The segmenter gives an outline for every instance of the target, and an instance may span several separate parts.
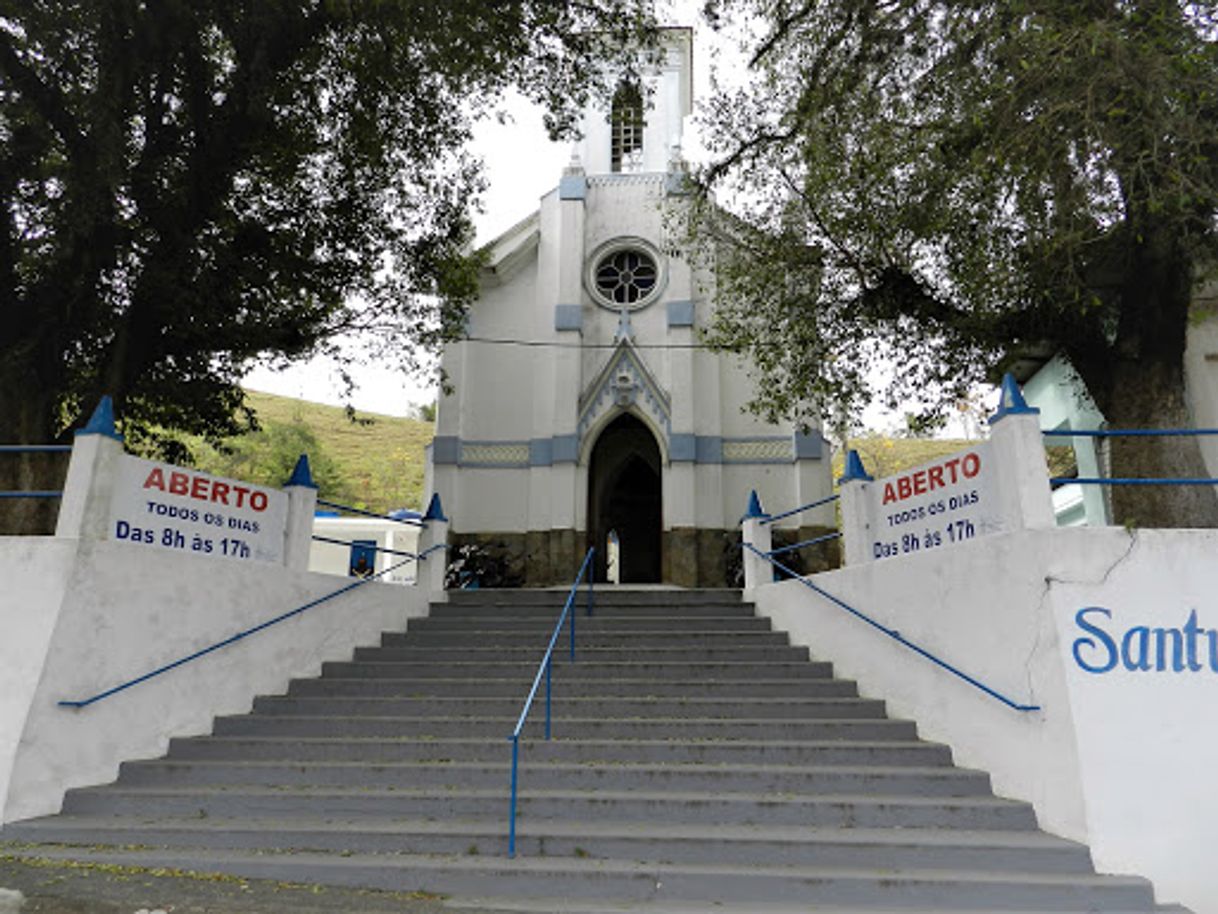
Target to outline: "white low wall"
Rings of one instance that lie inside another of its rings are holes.
[[[113,781],[122,760],[162,756],[170,737],[208,733],[215,716],[249,711],[254,695],[282,693],[292,678],[317,675],[324,660],[348,660],[354,646],[376,644],[382,630],[401,630],[409,617],[427,614],[428,590],[372,582],[174,670],[82,709],[60,708],[57,701],[83,699],[176,660],[333,591],[346,582],[270,564],[177,554],[120,542],[48,538],[0,538],[0,561],[6,592],[0,606],[4,637],[0,645],[0,813],[4,822],[57,812],[67,788]]]
[[[1041,706],[1039,711],[1015,712],[792,580],[760,587],[753,594],[760,612],[846,676],[858,680],[862,694],[885,699],[894,715],[917,720],[922,737],[951,744],[957,763],[991,772],[996,793],[1033,802],[1043,828],[1088,843],[1100,871],[1140,874],[1154,881],[1159,900],[1184,903],[1200,914],[1218,914],[1218,874],[1208,862],[1218,841],[1218,793],[1208,785],[1218,765],[1218,743],[1209,724],[1218,701],[1218,645],[1211,665],[1208,635],[1194,634],[1194,668],[1189,668],[1187,622],[1191,609],[1198,611],[1194,629],[1218,628],[1218,531],[1127,531],[1117,528],[1075,528],[1002,533],[934,553],[914,554],[815,575],[815,584],[1017,702]],[[1147,638],[1165,641],[1167,670],[1129,670],[1120,662],[1106,673],[1089,672],[1075,659],[1075,642],[1083,636],[1097,645],[1078,645],[1084,663],[1102,667],[1111,654],[1102,638],[1077,626],[1076,613],[1086,607],[1105,607],[1112,617],[1092,612],[1083,619],[1104,624],[1117,640],[1130,627],[1147,626]],[[1173,669],[1174,634],[1155,635],[1155,628],[1181,630],[1183,671]]]

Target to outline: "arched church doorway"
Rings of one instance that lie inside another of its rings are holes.
[[[603,429],[592,451],[589,469],[588,502],[588,528],[596,549],[596,580],[606,581],[606,544],[610,531],[615,531],[619,542],[619,581],[623,583],[652,583],[661,581],[661,455],[654,436],[645,424],[631,414],[622,414]]]

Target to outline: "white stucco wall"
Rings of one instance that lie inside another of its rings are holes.
[[[4,591],[0,599],[0,695],[0,822],[7,820],[6,805],[12,768],[51,640],[75,551],[72,541],[45,537],[1,537],[0,542],[0,567],[3,571]]]
[[[0,540],[0,568],[14,598],[1,603],[6,636],[0,647],[0,675],[4,688],[0,705],[0,803],[4,822],[56,812],[68,787],[113,781],[121,760],[161,756],[171,736],[209,733],[214,716],[248,711],[256,695],[283,692],[291,678],[318,674],[322,661],[347,659],[356,645],[377,643],[381,630],[401,630],[409,617],[427,613],[426,590],[370,582],[306,612],[84,709],[58,707],[59,700],[79,700],[151,671],[344,586],[331,576],[292,571],[281,566],[148,550],[128,543],[81,541],[48,537],[35,540]]]
[[[940,551],[897,557],[813,576],[815,584],[1019,703],[1040,706],[1039,712],[1016,712],[960,680],[793,580],[756,589],[757,609],[820,659],[831,660],[840,675],[856,679],[863,694],[886,700],[893,715],[916,719],[921,736],[951,744],[957,763],[990,771],[996,793],[1033,802],[1042,828],[1090,844],[1097,869],[1142,875],[1154,881],[1159,900],[1185,903],[1200,914],[1218,913],[1218,875],[1207,863],[1218,840],[1218,793],[1208,786],[1218,765],[1218,742],[1209,723],[1218,699],[1218,673],[1207,664],[1199,671],[1170,672],[1114,670],[1103,674],[1086,673],[1073,658],[1073,644],[1083,633],[1074,620],[1080,607],[1103,606],[1113,611],[1113,630],[1138,625],[1180,628],[1195,607],[1202,626],[1218,627],[1218,569],[1212,559],[1218,546],[1218,531],[1127,531],[1117,528],[1066,528],[996,534]]]

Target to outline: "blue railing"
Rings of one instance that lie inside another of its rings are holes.
[[[426,526],[424,518],[406,518],[394,517],[389,514],[383,514],[359,508],[325,500],[319,498],[316,503],[323,506],[381,520],[387,520],[404,525],[422,528]]]
[[[332,592],[259,624],[128,681],[84,699],[59,701],[57,705],[65,707],[83,708],[175,669],[235,643],[249,636],[292,618],[395,570],[406,563],[402,562],[368,577],[359,578]]]
[[[777,568],[792,577],[820,596],[965,682],[1012,709],[1021,712],[1037,711],[1041,709],[1039,705],[1023,704],[1013,700],[901,635],[899,631],[889,628],[785,566],[773,559],[771,555],[762,552],[749,543],[743,545],[755,554],[768,560]]]
[[[56,453],[69,452],[73,449],[71,445],[0,445],[0,454],[45,453]],[[0,492],[0,498],[33,498],[37,499],[60,498],[63,494],[62,490],[18,490]]]
[[[1042,430],[1044,437],[1080,437],[1103,438],[1130,437],[1178,437],[1218,435],[1218,429],[1198,429],[1175,428],[1171,429],[1064,429]],[[1049,482],[1054,487],[1067,484],[1129,486],[1172,485],[1218,485],[1218,478],[1192,478],[1186,477],[1164,478],[1129,477],[1052,477]]]
[[[807,504],[776,515],[771,515],[762,520],[762,524],[770,524],[776,521],[787,518],[824,505],[836,501],[840,498],[839,494],[835,493],[828,496]]]
[[[836,501],[841,497],[836,493],[776,515],[763,514],[755,490],[751,495],[748,509],[742,520],[752,518],[757,520],[764,526],[775,522]],[[842,537],[840,531],[833,531],[810,539],[773,549],[763,555],[769,558]]]
[[[515,728],[508,738],[512,745],[508,839],[508,857],[515,858],[515,846],[518,785],[519,740],[544,674],[546,686],[544,735],[546,740],[551,739],[551,686],[553,653],[564,624],[570,617],[569,636],[569,657],[573,663],[576,658],[575,650],[576,616],[573,607],[581,581],[587,573],[588,597],[586,614],[591,617],[594,606],[594,592],[593,575],[589,569],[595,553],[595,547],[589,549],[573,583],[523,707]]]

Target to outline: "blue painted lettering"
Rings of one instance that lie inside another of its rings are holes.
[[[1104,630],[1086,621],[1086,616],[1099,613],[1107,618],[1111,618],[1111,612],[1101,607],[1085,607],[1076,613],[1075,620],[1078,627],[1093,635],[1102,643],[1106,656],[1104,663],[1089,663],[1082,657],[1081,648],[1097,649],[1097,642],[1091,638],[1081,637],[1075,640],[1072,646],[1072,651],[1075,661],[1083,671],[1096,674],[1108,672],[1118,664],[1118,656],[1116,644]]]
[[[1097,674],[1110,672],[1119,665],[1128,672],[1199,672],[1207,667],[1201,656],[1206,647],[1198,642],[1204,637],[1208,645],[1207,657],[1209,670],[1218,674],[1218,630],[1207,629],[1199,624],[1197,612],[1194,608],[1180,627],[1153,627],[1137,625],[1126,628],[1122,634],[1108,631],[1102,622],[1113,618],[1112,610],[1093,606],[1080,609],[1075,615],[1076,625],[1085,633],[1073,641],[1072,652],[1076,664],[1085,672]]]

